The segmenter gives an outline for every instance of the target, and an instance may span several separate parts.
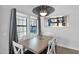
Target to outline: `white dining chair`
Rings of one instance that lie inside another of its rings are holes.
[[[14,53],[17,54],[23,54],[23,46],[19,44],[14,41],[13,40],[13,45]]]
[[[28,38],[25,34],[21,39],[20,41],[23,40],[28,40]],[[27,51],[27,48],[25,48],[24,51]]]
[[[54,38],[51,40],[49,40],[48,45],[47,54],[55,54],[56,53],[55,50],[55,44],[56,46],[55,42],[56,44],[56,39]]]

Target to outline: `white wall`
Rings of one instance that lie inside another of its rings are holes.
[[[54,28],[56,27],[47,27],[43,26],[44,24],[44,22],[43,17],[41,21],[42,21],[42,31],[43,35],[50,35],[48,36],[52,35],[50,36],[55,36],[57,40],[57,44],[61,46],[73,49],[78,50],[79,50],[79,25],[78,27],[79,23],[79,6],[53,6],[56,8],[54,13],[52,13],[52,16],[59,16],[68,15],[68,17],[67,21],[69,24],[69,26],[64,27],[60,28],[62,27],[59,28],[59,27]],[[51,16],[51,15],[50,14],[50,16]]]
[[[17,5],[11,6],[13,5],[9,6],[5,5],[4,6],[0,6],[0,53],[4,53],[2,54],[7,53],[9,53],[9,28],[10,24],[9,26],[10,22],[10,13],[12,8],[15,8],[20,11],[25,13],[25,14],[29,15],[31,15],[29,14],[33,12],[31,11],[33,6],[21,6],[23,5],[19,6],[15,6]],[[30,8],[30,9],[29,10],[29,8]]]
[[[54,16],[58,15],[56,16],[64,15],[69,15],[69,17],[68,21],[70,24],[70,26],[69,27],[59,28],[52,28],[44,27],[43,21],[45,20],[42,20],[42,33],[46,35],[47,33],[48,35],[53,34],[50,36],[54,36],[53,35],[57,38],[58,44],[59,45],[60,45],[71,48],[78,50],[79,50],[79,36],[78,38],[79,34],[79,26],[78,28],[79,22],[79,6],[54,6],[56,9],[54,13],[51,14]],[[9,48],[7,47],[9,47],[8,42],[9,44],[9,29],[10,15],[11,8],[17,8],[17,10],[21,11],[27,14],[32,14],[33,16],[32,10],[34,6],[0,6],[0,53],[8,53],[9,52]]]
[[[7,9],[7,11],[4,10],[6,9],[3,9],[2,5],[0,8],[0,53],[8,53],[8,36],[9,24],[9,15],[6,14],[9,14]]]

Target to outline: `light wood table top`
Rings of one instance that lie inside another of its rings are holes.
[[[54,37],[44,36],[39,36],[35,37],[33,39],[29,39],[20,41],[21,46],[22,45],[26,48],[34,53],[38,54],[42,52],[48,45],[48,41],[52,39]]]

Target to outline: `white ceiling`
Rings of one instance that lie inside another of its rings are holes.
[[[77,6],[73,5],[50,5],[50,6],[55,8],[55,11],[49,15],[52,16],[60,16],[67,15],[73,10],[75,11],[76,10],[74,9],[79,10],[79,6],[75,5]],[[39,6],[37,5],[8,5],[10,6],[5,5],[6,8],[16,8],[17,10],[27,15],[35,16],[37,15],[33,14],[32,10],[34,9],[32,8]],[[69,11],[70,9],[71,11]],[[10,10],[11,10],[12,9],[10,9]]]
[[[6,6],[8,7],[15,8],[20,12],[30,15],[32,15],[36,16],[37,15],[33,14],[32,10],[34,9],[32,8],[39,6],[37,5],[9,5],[11,6]],[[52,6],[52,5],[51,4],[51,6]],[[54,5],[54,7],[55,7],[55,6]]]

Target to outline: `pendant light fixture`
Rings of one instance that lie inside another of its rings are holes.
[[[55,9],[53,7],[45,5],[40,5],[42,6],[38,6],[34,8],[33,7],[33,11],[32,9],[33,13],[39,16],[47,16],[53,12],[54,12]]]
[[[41,16],[46,16],[47,14],[46,6],[41,6],[40,13],[39,11],[40,15]]]

